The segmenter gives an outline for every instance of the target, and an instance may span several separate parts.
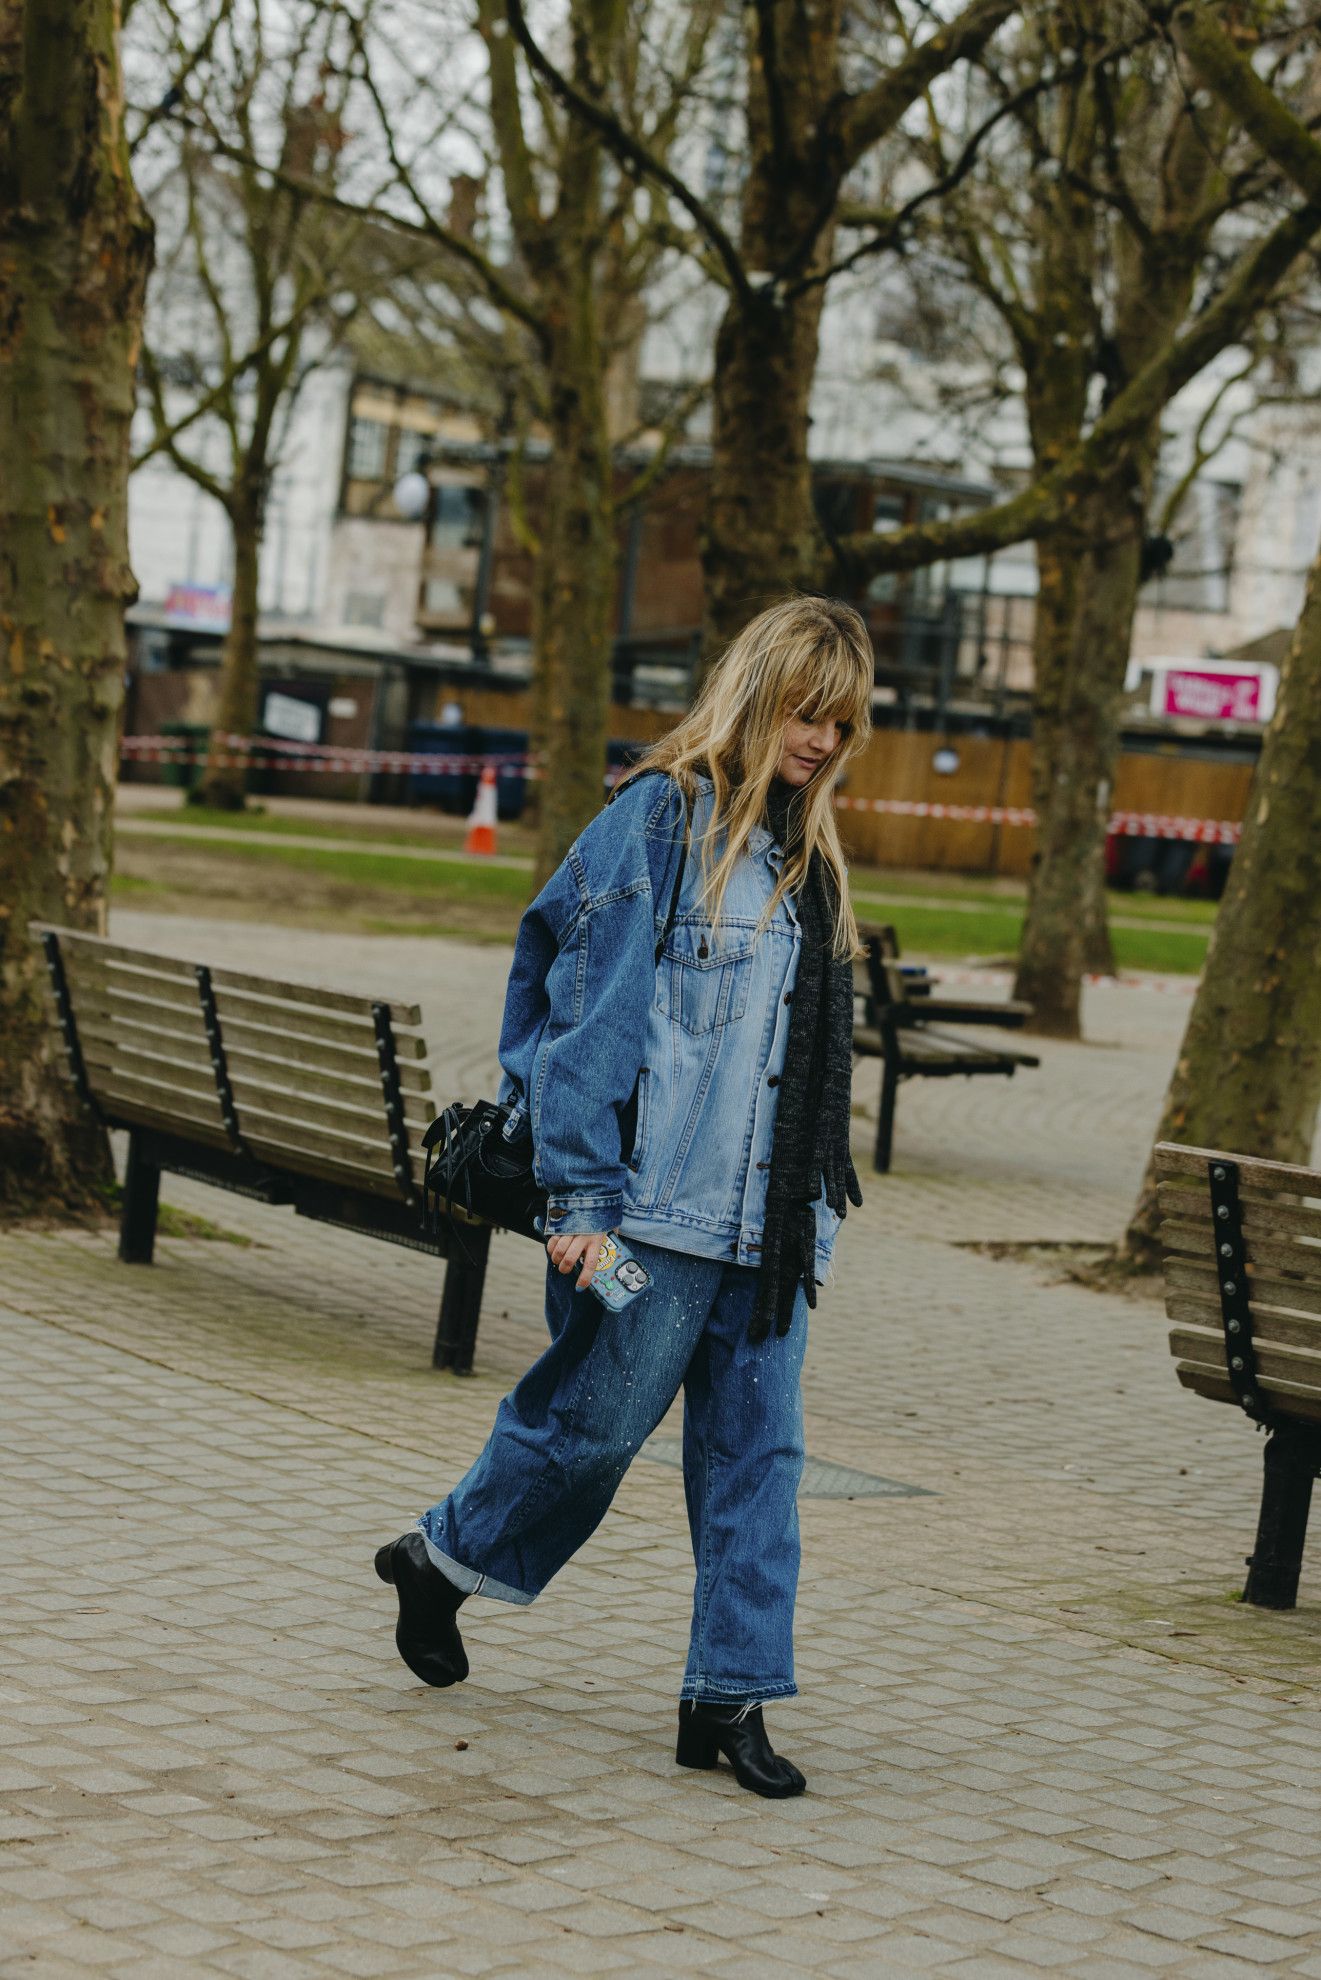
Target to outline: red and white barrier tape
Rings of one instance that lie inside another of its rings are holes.
[[[216,757],[186,737],[126,736],[120,744],[124,760],[189,766],[205,760],[227,767],[277,768],[300,773],[474,775],[490,764],[496,775],[538,780],[545,772],[528,756],[436,755],[405,751],[383,751],[261,738],[250,739],[225,734],[214,739],[224,752]],[[838,808],[898,817],[1032,829],[1037,820],[1033,808],[962,804],[841,795],[836,798]],[[1124,811],[1111,814],[1107,829],[1110,835],[1149,837],[1205,844],[1236,844],[1242,827],[1236,822]],[[613,784],[624,772],[612,765],[605,781]]]

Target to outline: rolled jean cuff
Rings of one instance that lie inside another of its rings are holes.
[[[794,1680],[769,1680],[759,1683],[702,1679],[685,1676],[679,1699],[707,1703],[766,1703],[799,1695]]]
[[[542,1237],[590,1235],[615,1229],[621,1222],[624,1210],[623,1192],[606,1195],[591,1195],[560,1191],[551,1193]]]
[[[530,1605],[535,1598],[533,1594],[513,1588],[453,1560],[438,1549],[431,1540],[419,1521],[418,1525],[430,1561],[450,1582],[468,1595],[483,1595],[517,1605]]]

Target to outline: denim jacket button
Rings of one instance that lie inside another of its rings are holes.
[[[548,1210],[548,1215],[551,1220],[557,1220],[562,1218],[566,1211],[561,1207],[553,1207]]]
[[[767,1082],[768,1086],[775,1087],[780,1083],[780,1075],[768,1075]]]

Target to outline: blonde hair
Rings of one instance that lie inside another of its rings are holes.
[[[691,801],[697,794],[696,773],[705,770],[714,785],[710,826],[700,842],[701,902],[716,929],[730,878],[756,826],[764,823],[767,792],[780,767],[789,720],[838,720],[843,732],[839,743],[795,801],[802,829],[786,852],[778,882],[758,925],[767,925],[785,893],[801,891],[813,852],[818,849],[833,881],[837,910],[831,952],[840,960],[861,954],[856,919],[848,896],[845,861],[836,823],[834,788],[840,769],[870,741],[874,659],[865,623],[852,607],[835,599],[794,595],[777,602],[749,621],[711,669],[689,714],[643,753],[621,782],[650,768],[668,771]],[[712,848],[722,832],[724,843],[718,854]]]

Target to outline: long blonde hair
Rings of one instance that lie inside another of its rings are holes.
[[[786,852],[778,882],[758,926],[768,924],[784,894],[802,890],[813,851],[818,849],[833,881],[837,908],[832,954],[841,960],[861,953],[856,921],[847,890],[845,861],[836,823],[834,788],[840,769],[870,741],[874,658],[864,620],[852,607],[836,599],[792,595],[761,612],[744,627],[710,671],[691,710],[670,732],[648,747],[621,782],[650,768],[668,771],[691,801],[697,793],[696,772],[705,770],[714,786],[710,828],[701,838],[701,902],[716,929],[730,878],[756,826],[765,822],[766,797],[782,758],[789,720],[838,720],[843,733],[839,744],[795,801],[802,831]],[[712,849],[721,832],[724,843],[718,854]]]

